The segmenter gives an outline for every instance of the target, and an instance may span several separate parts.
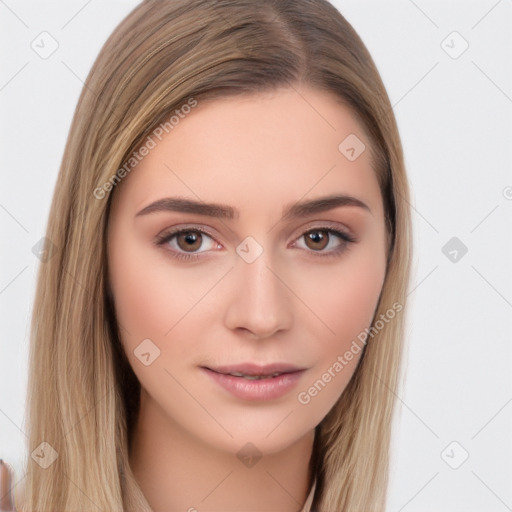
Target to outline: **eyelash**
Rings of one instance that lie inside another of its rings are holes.
[[[306,251],[311,253],[316,257],[337,257],[349,249],[351,244],[359,241],[350,234],[328,227],[316,227],[307,231],[300,235],[299,239],[310,233],[322,231],[326,232],[330,235],[334,234],[337,237],[341,239],[343,243],[335,249],[327,252],[322,252],[310,250]],[[215,237],[206,230],[198,228],[180,228],[157,236],[155,242],[157,246],[162,246],[170,241],[177,235],[188,232],[194,232],[206,235],[215,241]],[[187,261],[200,259],[202,253],[192,253],[178,252],[174,250],[169,250],[171,256],[179,260]]]

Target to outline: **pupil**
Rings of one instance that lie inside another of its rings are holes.
[[[187,234],[185,237],[186,240],[188,244],[192,244],[196,241],[197,237],[197,235],[193,234]]]

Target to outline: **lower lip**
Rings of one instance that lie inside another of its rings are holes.
[[[276,399],[286,394],[295,386],[301,377],[304,370],[289,373],[285,373],[278,376],[255,380],[250,380],[240,377],[218,373],[206,368],[202,368],[214,381],[233,395],[238,398],[245,400],[262,401]]]

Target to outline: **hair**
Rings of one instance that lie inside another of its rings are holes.
[[[128,458],[132,428],[137,415],[141,387],[122,349],[109,287],[106,236],[113,186],[99,199],[95,191],[109,181],[156,127],[191,98],[200,101],[306,86],[331,94],[352,111],[368,136],[374,169],[382,194],[386,223],[388,257],[386,275],[371,325],[395,303],[404,306],[409,278],[412,239],[408,187],[401,143],[392,107],[377,68],[359,36],[335,7],[325,0],[147,0],[136,6],[107,39],[89,73],[75,111],[52,200],[46,236],[55,251],[39,269],[32,317],[25,427],[28,433],[28,454],[46,441],[58,456],[47,469],[26,455],[22,511],[79,511],[95,509],[112,512],[151,510],[131,470]],[[405,309],[367,342],[351,380],[332,409],[317,427],[310,465],[317,483],[311,511],[371,512],[385,510],[389,472],[389,456],[395,398],[400,382],[405,321]]]

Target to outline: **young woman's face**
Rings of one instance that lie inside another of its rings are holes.
[[[141,384],[146,411],[152,409],[169,426],[215,448],[235,453],[249,441],[263,453],[274,453],[309,435],[334,405],[351,378],[361,354],[361,333],[370,326],[384,281],[386,258],[384,213],[381,195],[370,157],[369,142],[353,116],[331,96],[314,90],[283,89],[277,92],[200,103],[160,140],[153,135],[156,144],[115,190],[109,222],[109,275],[124,349]]]

